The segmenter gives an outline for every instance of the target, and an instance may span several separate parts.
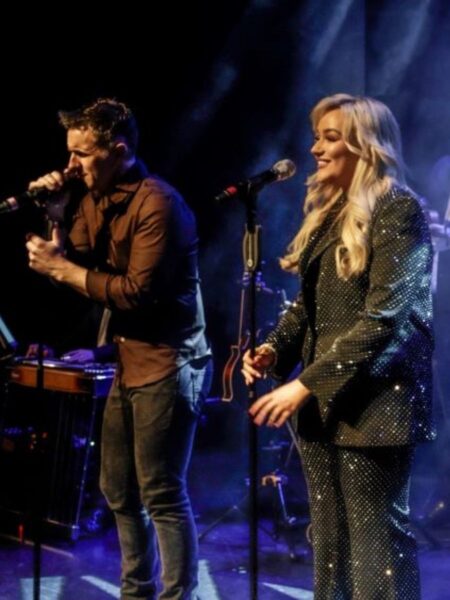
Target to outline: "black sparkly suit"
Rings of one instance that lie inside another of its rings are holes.
[[[284,380],[297,363],[304,363],[299,379],[314,395],[296,417],[303,453],[302,459],[309,490],[315,561],[315,600],[417,600],[420,596],[415,542],[408,526],[408,492],[414,444],[434,438],[431,416],[431,358],[433,346],[431,293],[430,289],[432,249],[428,225],[418,201],[409,191],[394,188],[377,200],[369,228],[369,259],[364,273],[345,281],[337,277],[335,255],[339,235],[335,217],[345,201],[343,196],[310,240],[301,257],[299,267],[302,291],[267,339],[278,351],[274,376]]]

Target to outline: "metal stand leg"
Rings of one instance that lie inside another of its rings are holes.
[[[231,506],[218,518],[214,521],[201,532],[198,536],[198,540],[201,541],[214,529],[223,522],[231,515],[238,512],[243,513],[241,506],[244,502],[246,502],[248,498],[248,494],[246,494],[239,503],[235,504]]]
[[[290,516],[287,509],[284,492],[284,487],[288,482],[288,476],[278,471],[276,471],[267,475],[262,478],[262,485],[273,487],[275,495],[274,504],[278,505],[274,507],[274,524],[273,531],[270,535],[275,540],[282,537],[286,543],[291,560],[302,560],[310,553],[306,548],[300,551],[298,549],[298,543],[299,531],[303,528],[306,530],[308,523],[297,517]]]

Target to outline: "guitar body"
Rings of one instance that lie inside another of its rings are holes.
[[[234,393],[233,388],[233,375],[235,367],[240,357],[241,352],[239,346],[233,344],[230,349],[230,355],[227,361],[223,371],[222,378],[222,382],[223,390],[222,401],[229,402],[233,400]]]

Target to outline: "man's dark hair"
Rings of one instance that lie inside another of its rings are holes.
[[[116,141],[120,138],[125,140],[131,153],[135,154],[138,141],[138,130],[135,118],[132,112],[125,104],[109,98],[99,98],[90,104],[86,105],[79,109],[71,111],[59,111],[58,115],[60,124],[66,129],[82,129],[90,127],[96,135],[98,146],[105,148],[111,148]]]

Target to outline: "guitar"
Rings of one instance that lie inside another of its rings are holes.
[[[230,348],[230,355],[223,370],[222,377],[222,401],[227,402],[231,402],[234,397],[233,382],[234,370],[243,353],[247,350],[250,340],[250,332],[244,325],[245,315],[247,308],[247,294],[250,278],[250,273],[245,271],[242,278],[241,287],[242,285],[240,300],[239,319],[237,340],[236,344],[232,344]],[[273,290],[267,287],[263,281],[261,272],[256,272],[256,291],[268,294],[274,294]],[[261,334],[261,328],[256,331],[257,340]]]

